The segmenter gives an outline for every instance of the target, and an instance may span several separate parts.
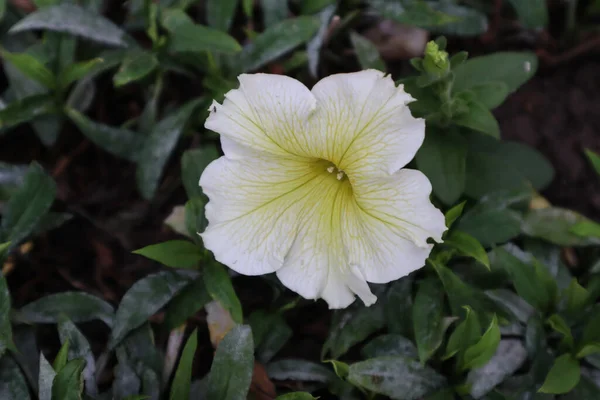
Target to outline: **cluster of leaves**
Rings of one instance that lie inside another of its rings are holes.
[[[319,361],[276,357],[293,336],[285,316],[299,304],[270,276],[264,277],[274,289],[274,306],[245,314],[229,273],[204,250],[196,232],[203,231],[205,198],[197,182],[205,166],[219,155],[213,136],[204,131],[199,148],[185,151],[181,159],[182,182],[189,199],[165,221],[183,238],[146,247],[135,252],[170,267],[140,279],[126,292],[117,308],[98,297],[80,291],[52,294],[14,310],[6,279],[0,276],[0,398],[5,399],[126,399],[244,399],[250,389],[257,362],[265,366],[268,377],[278,383],[294,382],[305,391],[282,394],[280,399],[310,399],[330,393],[344,399],[374,398],[377,394],[398,400],[503,399],[554,399],[556,395],[581,400],[600,398],[600,310],[595,302],[600,294],[600,260],[593,260],[574,275],[560,258],[564,250],[600,244],[599,225],[572,211],[550,206],[538,194],[553,178],[552,166],[535,150],[523,144],[499,140],[501,130],[491,111],[537,72],[537,58],[531,53],[500,53],[469,59],[464,52],[447,57],[444,38],[430,44],[424,58],[411,61],[418,74],[400,80],[417,101],[410,104],[413,113],[427,120],[427,137],[413,164],[431,179],[435,201],[445,210],[449,230],[423,270],[388,285],[372,285],[380,301],[369,309],[358,303],[335,314]],[[221,101],[240,73],[259,71],[278,61],[279,71],[309,81],[318,76],[328,39],[346,34],[355,52],[359,68],[386,69],[375,45],[351,28],[362,11],[446,35],[475,36],[487,31],[486,4],[475,1],[472,7],[449,1],[391,0],[345,1],[323,0],[261,1],[262,30],[254,31],[252,21],[258,20],[253,0],[207,0],[204,11],[206,26],[192,18],[198,8],[194,1],[128,1],[126,25],[120,27],[101,15],[101,3],[89,0],[78,3],[36,0],[37,10],[27,15],[0,0],[2,59],[9,88],[1,95],[0,128],[5,134],[18,125],[29,124],[45,146],[52,146],[67,122],[100,149],[135,164],[138,191],[147,201],[155,197],[164,168],[182,137],[201,127],[212,98]],[[31,166],[0,164],[0,199],[3,203],[0,244],[3,260],[26,239],[59,226],[71,216],[50,211],[57,187],[43,168],[34,162]],[[117,126],[99,122],[88,115],[99,84],[108,73],[115,88],[136,84],[147,88],[141,113]],[[186,332],[189,318],[205,308],[216,353],[209,374],[193,380],[192,367],[198,343],[197,332]],[[537,30],[548,23],[545,1],[509,1],[524,27]],[[166,83],[175,75],[201,84],[202,95],[164,105]],[[33,324],[56,324],[61,348],[50,363],[37,344]],[[97,319],[110,329],[109,341],[99,355],[92,352],[92,346],[78,325]],[[160,328],[170,333],[166,350],[157,346],[148,319],[163,309],[165,316]],[[104,388],[96,380],[115,357],[114,382]],[[246,24],[244,33],[231,34],[239,7]],[[588,152],[589,158],[600,172],[600,157]],[[330,22],[336,13],[344,17],[331,31]],[[143,47],[133,36],[142,34],[150,43]],[[298,13],[288,19],[290,6]]]

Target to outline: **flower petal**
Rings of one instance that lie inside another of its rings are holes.
[[[259,151],[287,157],[291,155],[306,154],[303,148],[303,144],[307,121],[316,106],[316,100],[309,90],[300,82],[287,76],[267,74],[243,74],[239,76],[240,87],[228,92],[222,105],[215,102],[210,106],[210,114],[205,124],[206,128],[219,133],[223,137],[242,145]],[[224,149],[225,155],[229,157],[235,154],[235,146],[229,146],[234,154],[229,154],[228,149]]]
[[[359,270],[351,266],[348,261],[347,250],[343,244],[342,221],[352,209],[349,207],[353,201],[351,188],[347,181],[343,183],[338,182],[331,174],[326,181],[322,182],[318,195],[311,203],[307,203],[305,209],[301,212],[302,223],[299,227],[298,234],[285,259],[283,267],[276,274],[284,285],[308,299],[316,299],[321,297],[328,302],[330,308],[345,308],[355,300],[355,294],[358,294],[367,306],[373,304],[376,300]]]
[[[307,162],[254,154],[254,156],[237,159],[222,157],[210,163],[201,176],[200,185],[209,199],[206,209],[206,214],[209,224],[206,230],[201,234],[205,247],[213,252],[217,260],[238,272],[247,275],[256,275],[274,272],[281,267],[297,233],[300,213],[305,203],[315,196],[315,189],[326,177]]]
[[[354,217],[344,219],[344,236],[345,246],[349,252],[349,261],[359,267],[368,282],[385,283],[398,279],[422,267],[433,246],[426,241],[431,237],[437,242],[441,242],[443,233],[446,229],[444,215],[430,202],[431,184],[421,171],[403,169],[389,176],[361,182],[353,187],[356,201],[354,205],[356,210],[347,214]]]
[[[413,118],[407,104],[414,100],[401,86],[396,87],[392,78],[377,70],[366,70],[361,72],[332,75],[321,80],[313,87],[312,92],[316,99],[318,107],[311,119],[311,125],[313,154],[318,151],[320,156],[331,161],[350,176],[378,175],[391,174],[404,166],[413,158],[424,139],[425,120]],[[327,134],[318,135],[319,131]]]

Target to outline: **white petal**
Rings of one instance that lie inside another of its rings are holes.
[[[260,151],[282,156],[299,155],[306,155],[303,142],[309,116],[314,110],[316,106],[316,100],[309,90],[300,82],[287,76],[267,74],[243,74],[238,77],[240,84],[239,89],[235,89],[228,92],[222,105],[215,102],[209,108],[210,114],[205,124],[206,128],[214,131],[236,143]],[[224,151],[226,156],[234,158],[236,153],[233,147],[231,155],[226,147]]]
[[[234,160],[224,157],[214,161],[206,168],[201,177],[200,184],[209,201],[206,207],[206,214],[209,224],[205,232],[201,234],[205,247],[213,252],[217,260],[238,272],[247,275],[256,275],[274,272],[280,268],[293,242],[298,230],[299,213],[302,208],[306,198],[315,197],[315,187],[324,179],[324,175],[318,173],[310,163],[274,157],[264,157],[256,155]]]
[[[315,198],[306,204],[306,208],[301,213],[302,223],[299,227],[298,235],[285,259],[284,265],[276,274],[284,285],[308,299],[322,298],[328,302],[330,308],[344,308],[353,302],[357,293],[367,306],[373,304],[377,298],[371,293],[363,275],[348,262],[348,254],[343,242],[342,221],[352,209],[348,207],[353,203],[352,190],[347,181],[340,183],[334,175],[330,174]]]
[[[413,118],[407,104],[414,100],[401,86],[397,87],[391,78],[376,70],[366,70],[361,72],[331,75],[318,82],[311,90],[317,100],[317,109],[311,119],[311,146],[313,156],[317,151],[319,156],[331,161],[348,174],[357,178],[363,175],[381,175],[393,173],[404,166],[412,159],[423,142],[425,125],[423,120]]]
[[[438,242],[442,242],[442,234],[446,229],[444,215],[430,203],[431,184],[421,171],[403,169],[392,175],[362,182],[354,187],[356,211],[348,214],[359,217],[345,219],[345,245],[348,249],[350,262],[360,268],[367,281],[375,283],[385,283],[397,279],[423,267],[432,247],[426,240],[431,237]]]

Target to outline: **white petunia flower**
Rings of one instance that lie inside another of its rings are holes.
[[[387,283],[422,267],[432,248],[426,240],[430,237],[439,243],[446,228],[443,214],[430,203],[431,184],[421,172],[402,168],[412,159],[424,140],[425,121],[413,118],[407,105],[413,98],[381,72],[373,69],[354,73],[332,75],[318,82],[311,91],[298,81],[286,76],[263,74],[244,74],[239,77],[240,87],[227,93],[223,105],[213,102],[205,127],[220,134],[224,156],[212,162],[201,175],[200,184],[210,201],[206,206],[207,228],[201,235],[206,248],[212,251],[219,262],[242,274],[257,275],[275,272],[284,285],[308,299],[324,298],[331,308],[345,308],[353,302],[356,293],[368,307],[376,301],[366,282]]]

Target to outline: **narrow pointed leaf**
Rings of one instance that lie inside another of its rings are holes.
[[[184,348],[172,383],[170,395],[171,400],[187,399],[189,398],[192,373],[192,366],[197,346],[198,339],[197,338],[197,332],[195,329],[188,339]]]
[[[155,70],[158,65],[158,61],[152,53],[143,51],[136,51],[128,54],[125,58],[119,69],[113,77],[113,82],[116,88],[139,80],[145,77]]]
[[[151,316],[159,310],[173,298],[190,280],[178,274],[171,271],[162,271],[157,273],[149,275],[136,282],[125,294],[116,312],[114,326],[111,333],[109,344],[109,348],[115,348],[126,336],[131,331],[140,326]]]
[[[43,297],[22,307],[17,314],[18,319],[28,323],[57,323],[61,314],[65,315],[71,320],[77,323],[90,321],[96,319],[100,320],[112,327],[115,313],[114,308],[110,304],[98,297],[82,292],[62,292]]]
[[[138,158],[138,165],[136,173],[136,178],[138,187],[143,197],[148,200],[152,198],[157,189],[165,165],[176,145],[190,117],[201,101],[199,98],[188,102],[177,110],[159,122],[150,133],[142,145]]]
[[[83,388],[83,373],[86,363],[84,359],[75,359],[66,363],[64,367],[58,371],[52,386],[52,399],[69,400],[81,400]]]
[[[10,240],[13,246],[17,245],[34,231],[37,225],[48,211],[54,201],[56,193],[56,185],[54,181],[43,169],[40,165],[34,162],[29,168],[25,176],[23,186],[15,193],[11,197],[4,211],[1,226],[2,232],[7,239]]]
[[[243,73],[256,70],[264,66],[300,45],[310,40],[319,28],[320,23],[317,18],[308,16],[303,16],[291,19],[287,19],[267,29],[255,38],[254,42],[244,48],[240,55],[240,67]]]
[[[254,362],[253,352],[254,346],[250,327],[245,325],[238,325],[231,329],[220,343],[217,349],[208,377],[208,383],[207,398],[212,399],[245,399],[251,384]]]
[[[117,128],[92,121],[82,114],[74,109],[67,109],[66,113],[74,124],[78,127],[82,134],[92,141],[95,144],[110,153],[118,157],[126,159],[130,161],[136,161],[139,150],[142,143],[142,137],[129,130],[121,128]]]
[[[67,33],[109,45],[126,47],[125,36],[125,32],[109,20],[98,14],[74,4],[68,3],[62,3],[60,4],[41,8],[27,16],[11,27],[9,33],[14,33],[26,31],[43,29],[58,32],[62,32]]]
[[[0,128],[9,128],[23,123],[30,122],[36,118],[57,113],[58,111],[54,96],[47,94],[37,94],[11,103],[6,107],[0,110]]]
[[[48,88],[53,89],[56,87],[56,82],[53,73],[41,62],[33,56],[27,53],[11,53],[4,50],[0,50],[0,54],[4,60],[9,62],[27,77],[36,81]]]
[[[191,269],[199,267],[200,261],[204,258],[202,249],[197,245],[189,241],[181,240],[174,240],[147,246],[134,251],[133,254],[138,254],[153,260],[170,267]]]
[[[39,369],[38,386],[38,394],[39,400],[51,400],[52,392],[52,384],[55,377],[56,373],[50,364],[46,359],[42,353],[40,353]]]
[[[7,355],[0,357],[0,399],[13,400],[30,400],[29,390],[25,378],[21,372],[18,365],[11,356]]]
[[[162,14],[162,24],[166,30],[170,32],[170,38],[169,49],[174,52],[193,53],[211,51],[211,52],[232,53],[240,52],[241,47],[235,39],[224,32],[194,23],[189,16],[181,10],[165,10]]]
[[[206,3],[206,18],[209,26],[224,32],[228,31],[231,25],[238,4],[238,0],[208,0]]]
[[[230,312],[233,319],[236,323],[242,323],[243,317],[242,306],[235,292],[230,278],[225,268],[221,265],[214,262],[212,263],[208,263],[205,267],[203,276],[206,289],[212,298],[216,301],[220,302],[222,306]]]
[[[85,382],[85,386],[86,392],[89,396],[94,397],[98,395],[98,389],[95,376],[96,372],[96,366],[94,357],[90,345],[85,337],[67,317],[64,317],[60,319],[58,326],[59,337],[62,343],[69,343],[68,357],[70,360],[75,359],[81,359],[85,361],[85,367],[83,371],[83,378]]]

